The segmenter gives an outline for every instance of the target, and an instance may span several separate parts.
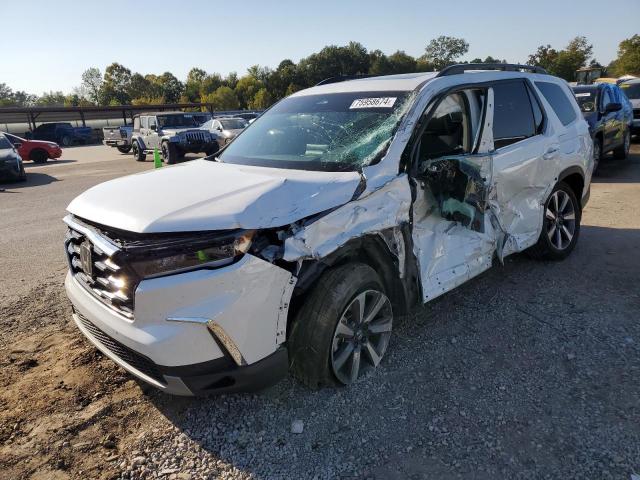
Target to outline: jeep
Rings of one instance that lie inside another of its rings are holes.
[[[146,154],[153,153],[157,148],[160,152],[163,160],[168,164],[174,164],[187,153],[198,153],[202,152],[209,156],[218,150],[217,139],[207,131],[200,128],[200,118],[191,113],[175,112],[160,112],[137,115],[134,117],[133,130],[131,139],[134,158],[138,161],[146,161]]]

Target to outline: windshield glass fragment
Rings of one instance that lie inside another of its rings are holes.
[[[223,152],[218,160],[227,163],[306,170],[353,171],[378,162],[384,155],[402,119],[412,103],[413,95],[406,92],[348,92],[288,98],[277,104],[258,119]]]

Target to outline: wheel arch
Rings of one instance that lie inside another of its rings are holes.
[[[581,167],[577,166],[572,166],[562,171],[558,177],[558,182],[565,182],[570,186],[574,193],[580,205],[582,200],[584,192],[585,182],[585,178],[584,173]]]
[[[298,281],[294,290],[289,309],[288,332],[292,322],[304,301],[307,293],[312,289],[326,270],[350,263],[363,263],[374,269],[378,274],[391,301],[395,315],[403,315],[410,311],[419,301],[420,295],[417,262],[413,253],[413,247],[410,231],[408,224],[404,224],[394,228],[400,229],[404,243],[402,250],[405,254],[399,255],[393,252],[385,239],[383,232],[367,234],[350,240],[335,251],[320,260],[304,260],[298,276]],[[392,227],[386,231],[393,231]],[[402,269],[399,262],[403,262]]]

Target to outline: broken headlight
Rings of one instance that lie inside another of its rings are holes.
[[[163,249],[156,251],[151,250],[147,258],[132,261],[131,266],[140,278],[148,278],[189,271],[204,268],[215,268],[230,264],[238,257],[247,252],[250,248],[255,231],[251,230],[241,232],[223,242],[214,244],[189,247],[173,248],[169,250]]]

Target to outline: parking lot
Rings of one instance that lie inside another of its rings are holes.
[[[379,369],[350,388],[311,391],[289,378],[262,394],[193,399],[169,397],[139,383],[102,356],[74,329],[62,284],[66,267],[62,243],[66,231],[61,219],[70,200],[93,185],[119,176],[153,169],[153,161],[142,163],[105,146],[67,148],[60,160],[41,165],[26,163],[28,182],[0,185],[0,328],[0,478],[399,478],[627,478],[640,470],[640,250],[640,145],[635,143],[629,160],[604,160],[593,182],[590,201],[583,215],[580,243],[564,263],[538,262],[518,254],[398,323],[388,354]],[[294,419],[305,423],[302,434],[290,433]]]

